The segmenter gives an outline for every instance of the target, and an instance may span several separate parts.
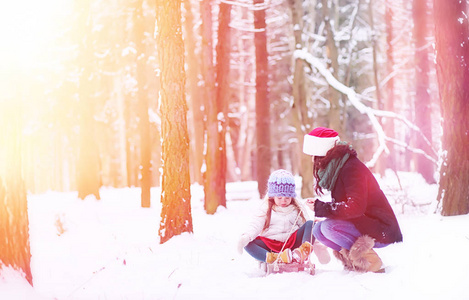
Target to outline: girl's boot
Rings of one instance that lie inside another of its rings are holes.
[[[293,259],[301,264],[305,263],[308,259],[313,250],[313,246],[309,242],[305,241],[301,246],[293,250]]]
[[[268,252],[266,256],[266,263],[272,264],[273,263],[278,259],[282,262],[285,263],[291,263],[292,261],[292,253],[290,248],[286,249],[280,253]]]

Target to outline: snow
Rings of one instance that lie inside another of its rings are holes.
[[[229,183],[227,187],[227,208],[220,207],[215,215],[205,215],[202,199],[203,189],[199,184],[191,186],[194,233],[176,236],[161,246],[158,235],[161,208],[159,188],[152,188],[152,208],[140,208],[140,190],[136,188],[102,188],[100,202],[91,197],[81,200],[77,199],[77,193],[52,192],[28,196],[32,261],[34,288],[16,271],[6,267],[0,275],[0,299],[216,299],[469,299],[469,293],[466,286],[469,277],[469,215],[445,217],[435,213],[437,186],[427,184],[414,173],[400,173],[402,187],[400,191],[394,173],[386,173],[386,177],[378,179],[395,209],[404,237],[404,242],[376,250],[386,266],[386,274],[364,273],[346,272],[334,257],[328,265],[316,264],[316,275],[312,276],[305,273],[276,274],[267,276],[258,268],[258,263],[246,253],[239,255],[236,249],[239,234],[261,201],[256,196],[257,185],[252,182]],[[416,208],[409,203],[426,204]]]

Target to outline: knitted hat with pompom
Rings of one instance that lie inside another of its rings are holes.
[[[295,185],[295,181],[293,176],[290,172],[280,169],[273,172],[270,176],[268,180],[268,197],[289,197],[296,198]]]

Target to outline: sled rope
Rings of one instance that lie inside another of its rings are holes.
[[[313,237],[313,229],[317,222],[318,222],[315,215],[315,213],[313,210],[313,218],[312,216],[313,224],[312,226],[310,238],[311,244],[312,245],[314,244]]]
[[[285,247],[288,240],[293,232],[294,227],[296,224],[298,220],[300,215],[301,215],[301,210],[300,210],[291,228],[287,238],[283,244],[281,249],[279,253],[279,254],[276,259],[273,263],[274,267],[274,271],[279,271],[278,263],[280,258],[280,254],[283,252],[284,248]]]

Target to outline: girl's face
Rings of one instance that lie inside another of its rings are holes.
[[[292,201],[292,198],[290,197],[276,197],[278,196],[274,197],[274,201],[276,205],[282,207],[286,207],[290,205]]]

